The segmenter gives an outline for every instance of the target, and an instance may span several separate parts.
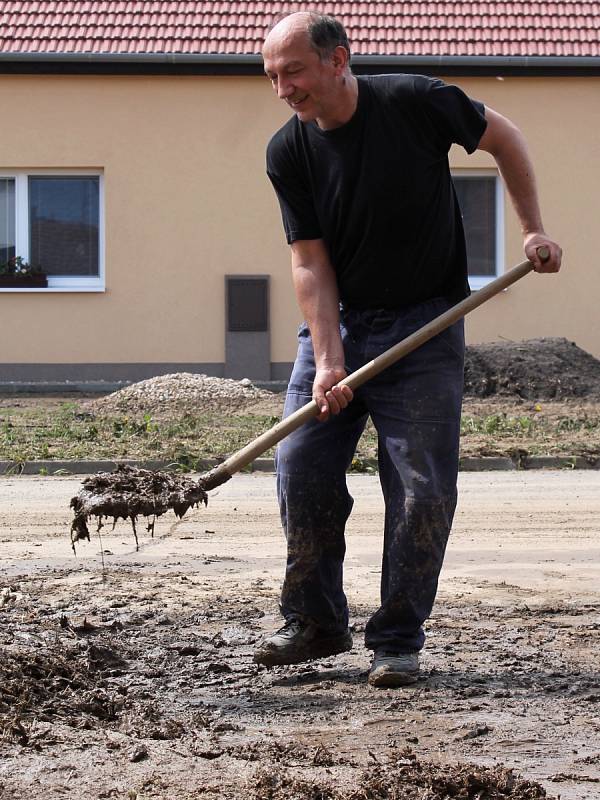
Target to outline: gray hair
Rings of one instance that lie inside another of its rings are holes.
[[[347,34],[341,22],[332,16],[315,12],[310,12],[310,21],[307,27],[307,31],[311,45],[318,54],[321,60],[325,60],[331,56],[336,47],[341,46],[347,51],[349,62],[351,54],[349,42]]]

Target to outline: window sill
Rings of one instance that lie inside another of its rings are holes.
[[[106,286],[68,286],[28,287],[0,287],[0,293],[84,293],[102,293],[106,291]]]

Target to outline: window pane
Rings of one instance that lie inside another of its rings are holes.
[[[453,176],[457,195],[462,214],[467,246],[468,269],[469,275],[487,276],[496,274],[495,254],[496,246],[496,194],[495,177],[461,177]]]
[[[30,176],[29,181],[30,241],[30,262],[50,275],[98,275],[99,265],[99,178],[95,176]]]
[[[15,179],[0,178],[0,265],[4,263],[15,256],[15,236],[16,232],[15,221]]]

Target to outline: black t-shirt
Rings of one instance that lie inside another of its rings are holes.
[[[468,295],[467,265],[462,221],[449,170],[448,151],[452,143],[461,144],[469,154],[475,150],[486,126],[483,104],[469,98],[458,87],[419,75],[358,76],[358,106],[353,116],[344,126],[322,131],[315,122],[301,123],[295,115],[272,137],[267,149],[267,172],[278,195],[288,244],[302,239],[324,239],[337,276],[341,301],[352,308],[396,308],[442,295],[456,302]]]

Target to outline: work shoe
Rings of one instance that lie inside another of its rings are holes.
[[[396,687],[414,683],[418,680],[419,670],[419,658],[417,653],[398,653],[381,649],[376,651],[374,655],[368,678],[368,683],[373,686],[380,687]]]
[[[257,649],[254,654],[254,662],[261,665],[270,666],[300,663],[305,661],[326,657],[348,651],[352,648],[352,638],[349,630],[339,633],[334,633],[321,629],[313,621],[292,618],[280,629],[264,641]]]

